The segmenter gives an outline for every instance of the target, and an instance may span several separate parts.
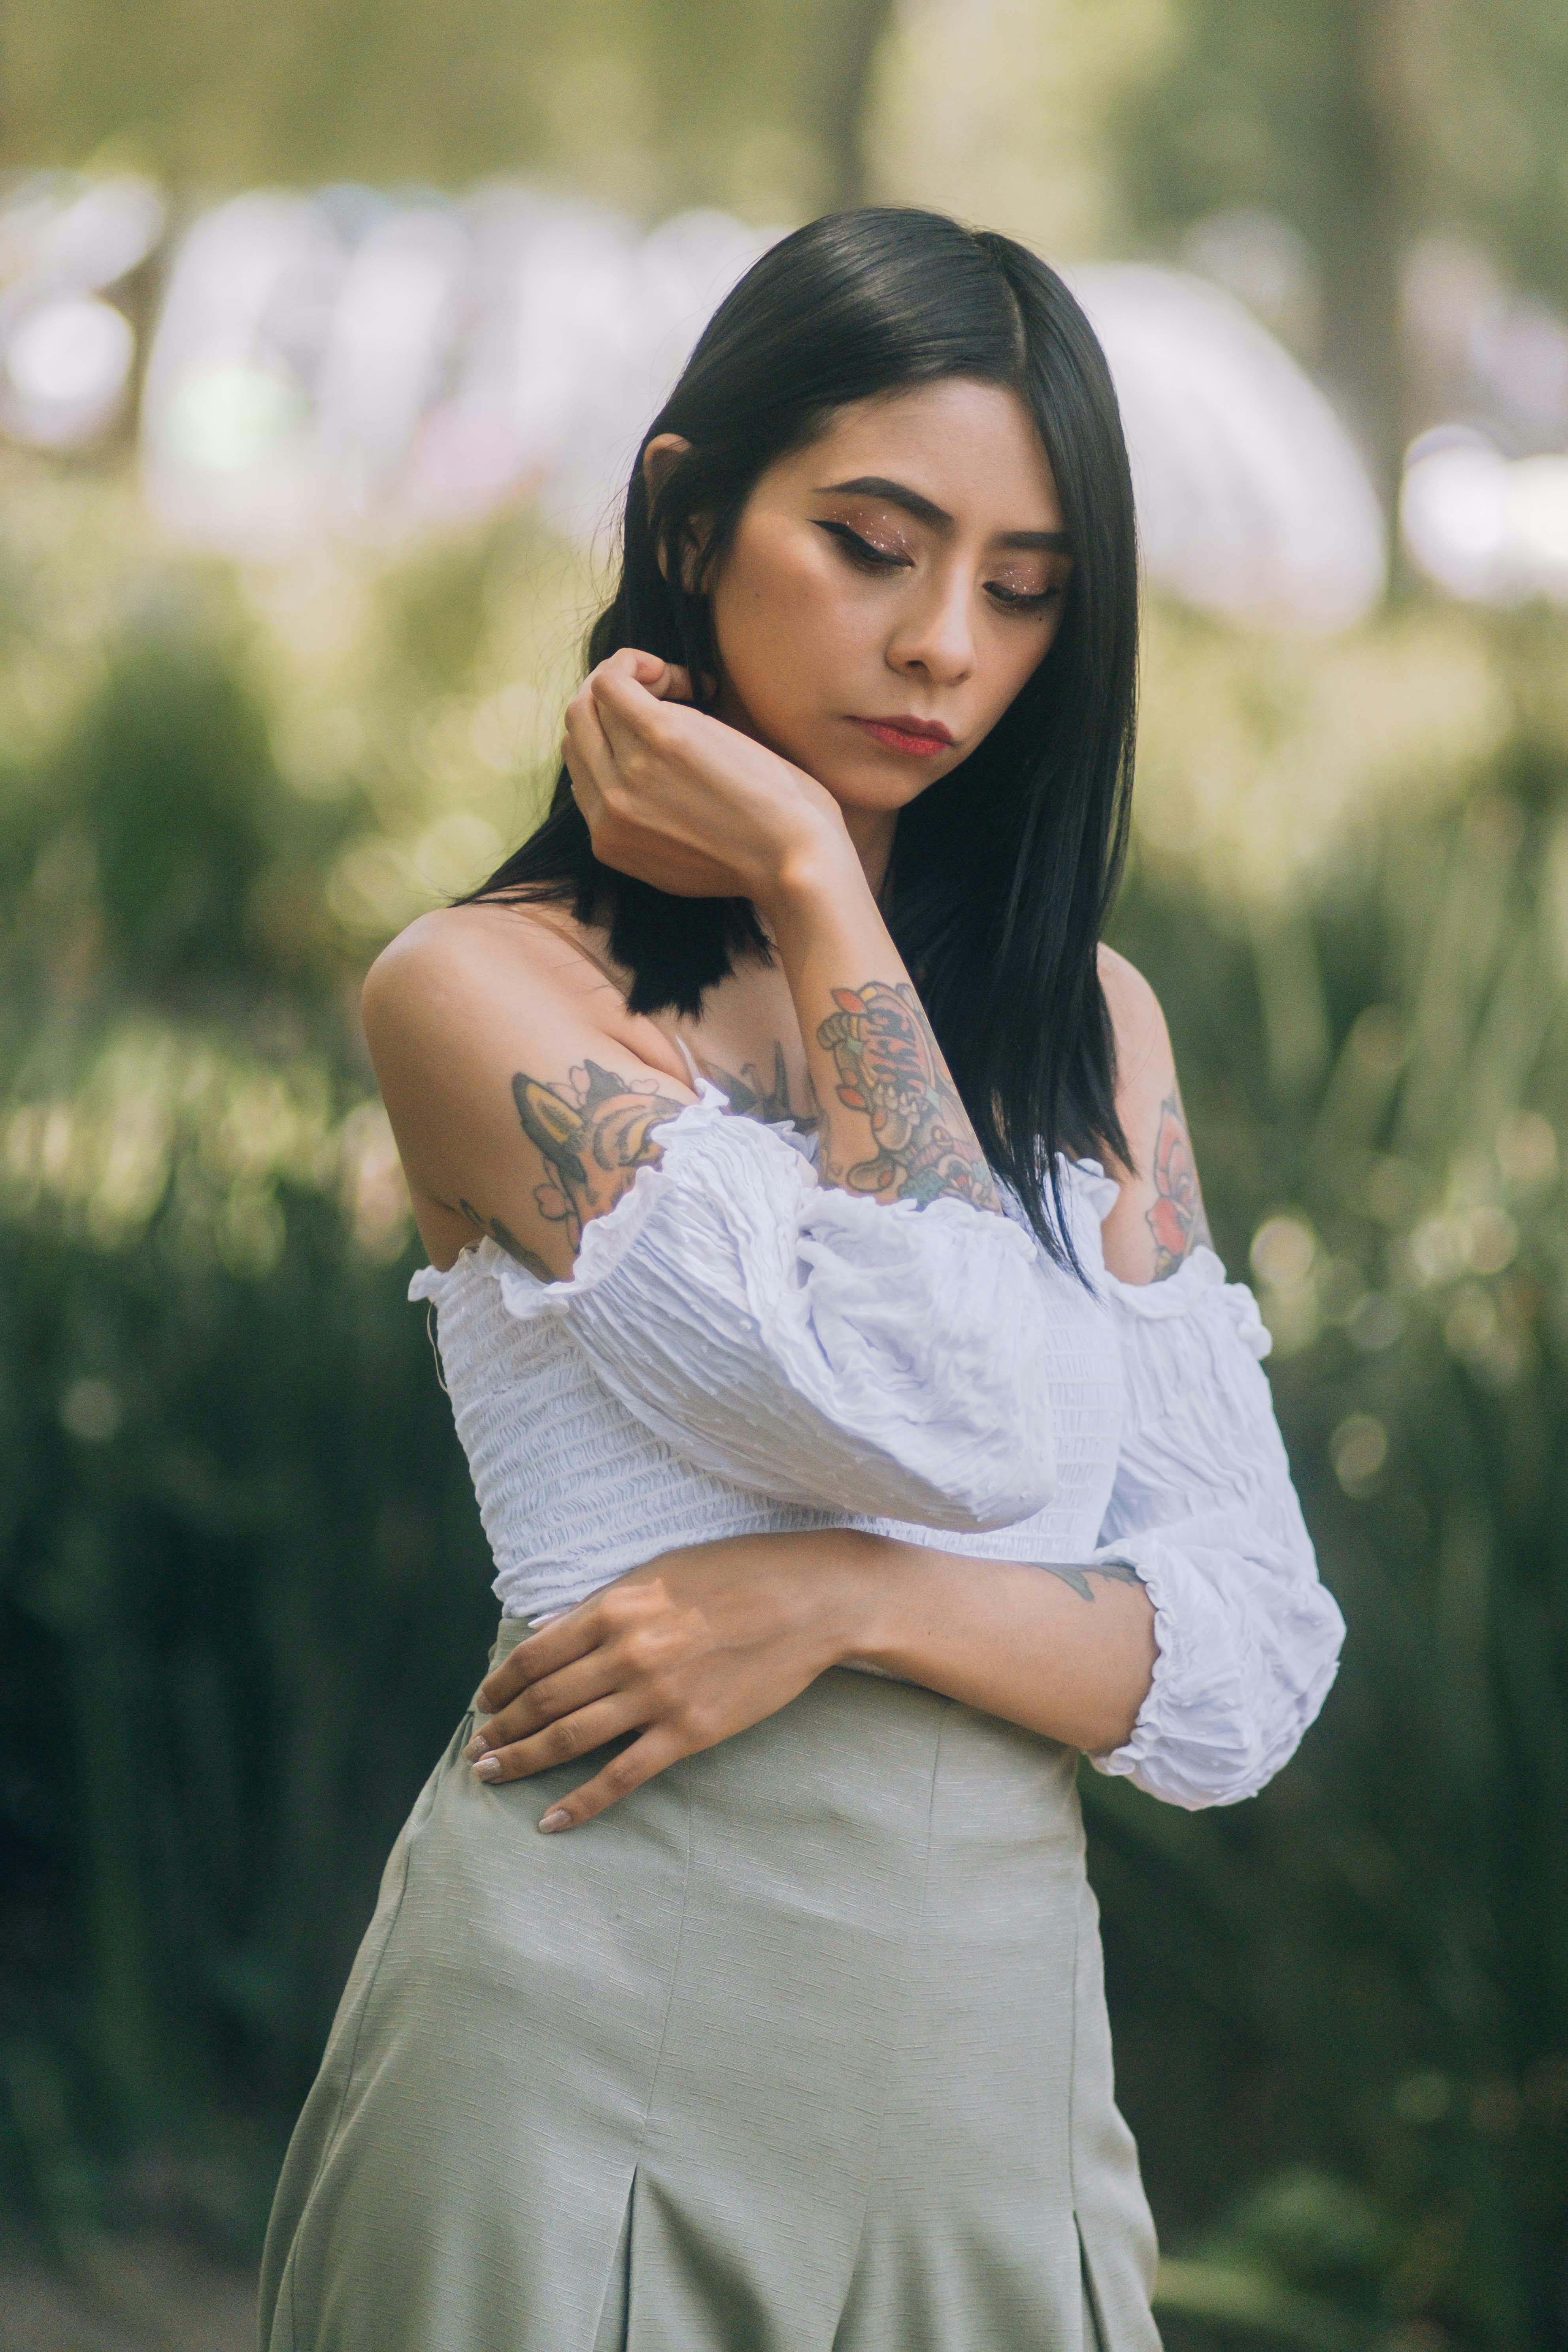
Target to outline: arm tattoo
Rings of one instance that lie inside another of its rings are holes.
[[[1115,1559],[1080,1564],[1046,1561],[1032,1564],[1068,1583],[1080,1598],[1090,1602],[1095,1597],[1088,1580],[1091,1577],[1102,1577],[1123,1583],[1142,1584],[1142,1580],[1137,1570],[1130,1562]]]
[[[557,1277],[545,1261],[516,1238],[503,1222],[496,1218],[485,1219],[467,1199],[459,1199],[458,1207],[465,1218],[481,1234],[490,1238],[510,1256],[542,1281],[553,1282]]]
[[[1156,1198],[1145,1216],[1155,1247],[1154,1280],[1163,1279],[1176,1271],[1196,1244],[1209,1244],[1210,1236],[1179,1092],[1173,1092],[1162,1105],[1152,1161],[1152,1176]]]
[[[723,1094],[731,1112],[768,1124],[793,1119],[798,1133],[813,1132],[820,1123],[814,1113],[795,1111],[791,1102],[788,1073],[783,1043],[775,1040],[771,1087],[763,1084],[753,1063],[745,1063],[738,1075],[700,1057],[700,1066]]]
[[[520,1072],[512,1079],[513,1098],[521,1124],[543,1158],[550,1180],[535,1189],[534,1201],[545,1220],[564,1224],[574,1252],[586,1222],[609,1211],[633,1184],[639,1167],[655,1163],[660,1153],[652,1130],[678,1116],[683,1106],[651,1087],[638,1088],[591,1061],[572,1071],[569,1087],[551,1086]]]
[[[837,1099],[868,1117],[876,1155],[845,1170],[828,1169],[829,1179],[854,1192],[878,1193],[887,1200],[909,1199],[922,1206],[940,1197],[960,1197],[984,1210],[1000,1211],[1000,1202],[988,1166],[973,1138],[969,1122],[912,985],[871,982],[858,990],[835,989],[836,1012],[817,1029],[816,1043],[832,1055],[837,1074]]]

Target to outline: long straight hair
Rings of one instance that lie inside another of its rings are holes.
[[[1058,1155],[1110,1151],[1131,1164],[1115,1107],[1115,1039],[1098,973],[1097,947],[1125,852],[1135,730],[1137,568],[1132,489],[1117,402],[1106,361],[1084,313],[1059,277],[1019,243],[918,208],[866,207],[818,219],[772,247],[722,301],[639,447],[626,489],[618,584],[586,639],[588,667],[629,646],[689,667],[697,691],[720,674],[708,593],[761,474],[815,438],[845,404],[953,377],[1001,385],[1018,394],[1034,421],[1051,467],[1074,559],[1058,631],[1047,655],[991,732],[963,762],[900,813],[883,906],[983,1150],[1056,1258],[1077,1264],[1062,1213]],[[705,993],[742,961],[771,953],[750,900],[678,898],[599,863],[563,768],[547,816],[471,898],[570,904],[578,920],[607,924],[613,957],[631,973],[629,1009],[699,1014]],[[641,465],[647,441],[668,432],[689,442],[649,498]]]

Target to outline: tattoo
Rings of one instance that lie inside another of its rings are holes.
[[[1155,1281],[1174,1273],[1196,1244],[1208,1244],[1210,1236],[1180,1096],[1174,1091],[1162,1106],[1153,1154],[1152,1175],[1156,1197],[1145,1218],[1155,1245]]]
[[[771,1087],[763,1084],[753,1063],[747,1062],[738,1076],[703,1059],[699,1066],[725,1096],[731,1112],[768,1124],[792,1119],[800,1133],[815,1131],[819,1123],[815,1112],[796,1112],[791,1102],[788,1073],[782,1041],[775,1041]]]
[[[548,1085],[520,1072],[512,1079],[513,1099],[522,1129],[539,1150],[552,1180],[536,1188],[533,1200],[545,1220],[564,1224],[574,1252],[587,1221],[607,1213],[630,1188],[640,1167],[656,1162],[660,1153],[652,1130],[678,1116],[683,1106],[659,1094],[656,1087],[637,1088],[619,1076],[587,1060],[571,1072],[569,1087]]]
[[[1088,1580],[1091,1577],[1102,1577],[1123,1583],[1142,1584],[1142,1580],[1138,1571],[1129,1561],[1113,1559],[1081,1564],[1045,1561],[1032,1564],[1067,1582],[1084,1601],[1092,1601],[1095,1597]]]
[[[545,1261],[516,1238],[499,1218],[485,1219],[467,1199],[459,1199],[458,1207],[465,1218],[480,1233],[490,1238],[510,1256],[542,1281],[553,1282],[557,1277]]]
[[[835,989],[836,1012],[817,1029],[816,1039],[837,1065],[838,1102],[868,1117],[876,1156],[840,1171],[829,1169],[829,1179],[850,1190],[926,1204],[940,1197],[961,1197],[985,1210],[1000,1211],[1000,1199],[912,985],[871,982],[858,990]]]

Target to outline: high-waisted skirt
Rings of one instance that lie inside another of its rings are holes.
[[[1115,2106],[1095,1902],[1086,1880],[1073,1752],[920,1688],[836,1669],[769,1720],[670,1769],[584,1828],[542,1837],[540,1814],[596,1768],[592,1759],[497,1788],[476,1782],[461,1754],[476,1717],[465,1717],[400,1835],[279,2182],[263,2267],[263,2352],[1158,2352],[1150,2304],[1155,2246],[1131,2136]],[[497,1656],[529,1631],[503,1622]]]

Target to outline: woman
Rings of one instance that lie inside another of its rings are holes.
[[[773,248],[722,304],[641,448],[627,495],[621,584],[595,629],[550,816],[472,900],[421,919],[384,953],[366,984],[365,1024],[431,1263],[413,1294],[437,1303],[441,1354],[494,1553],[504,1614],[489,1676],[401,1836],[279,2188],[265,2271],[262,2337],[278,2352],[980,2352],[980,2347],[1152,2347],[1152,2231],[1112,2089],[1094,1907],[1083,1874],[1076,1752],[1189,1807],[1251,1794],[1290,1754],[1331,1681],[1342,1627],[1316,1575],[1257,1360],[1266,1346],[1247,1292],[1227,1286],[1207,1241],[1164,1024],[1147,984],[1097,942],[1123,842],[1132,739],[1136,584],[1131,487],[1111,385],[1089,326],[1059,279],[1016,244],[920,212],[870,209],[819,221]]]

